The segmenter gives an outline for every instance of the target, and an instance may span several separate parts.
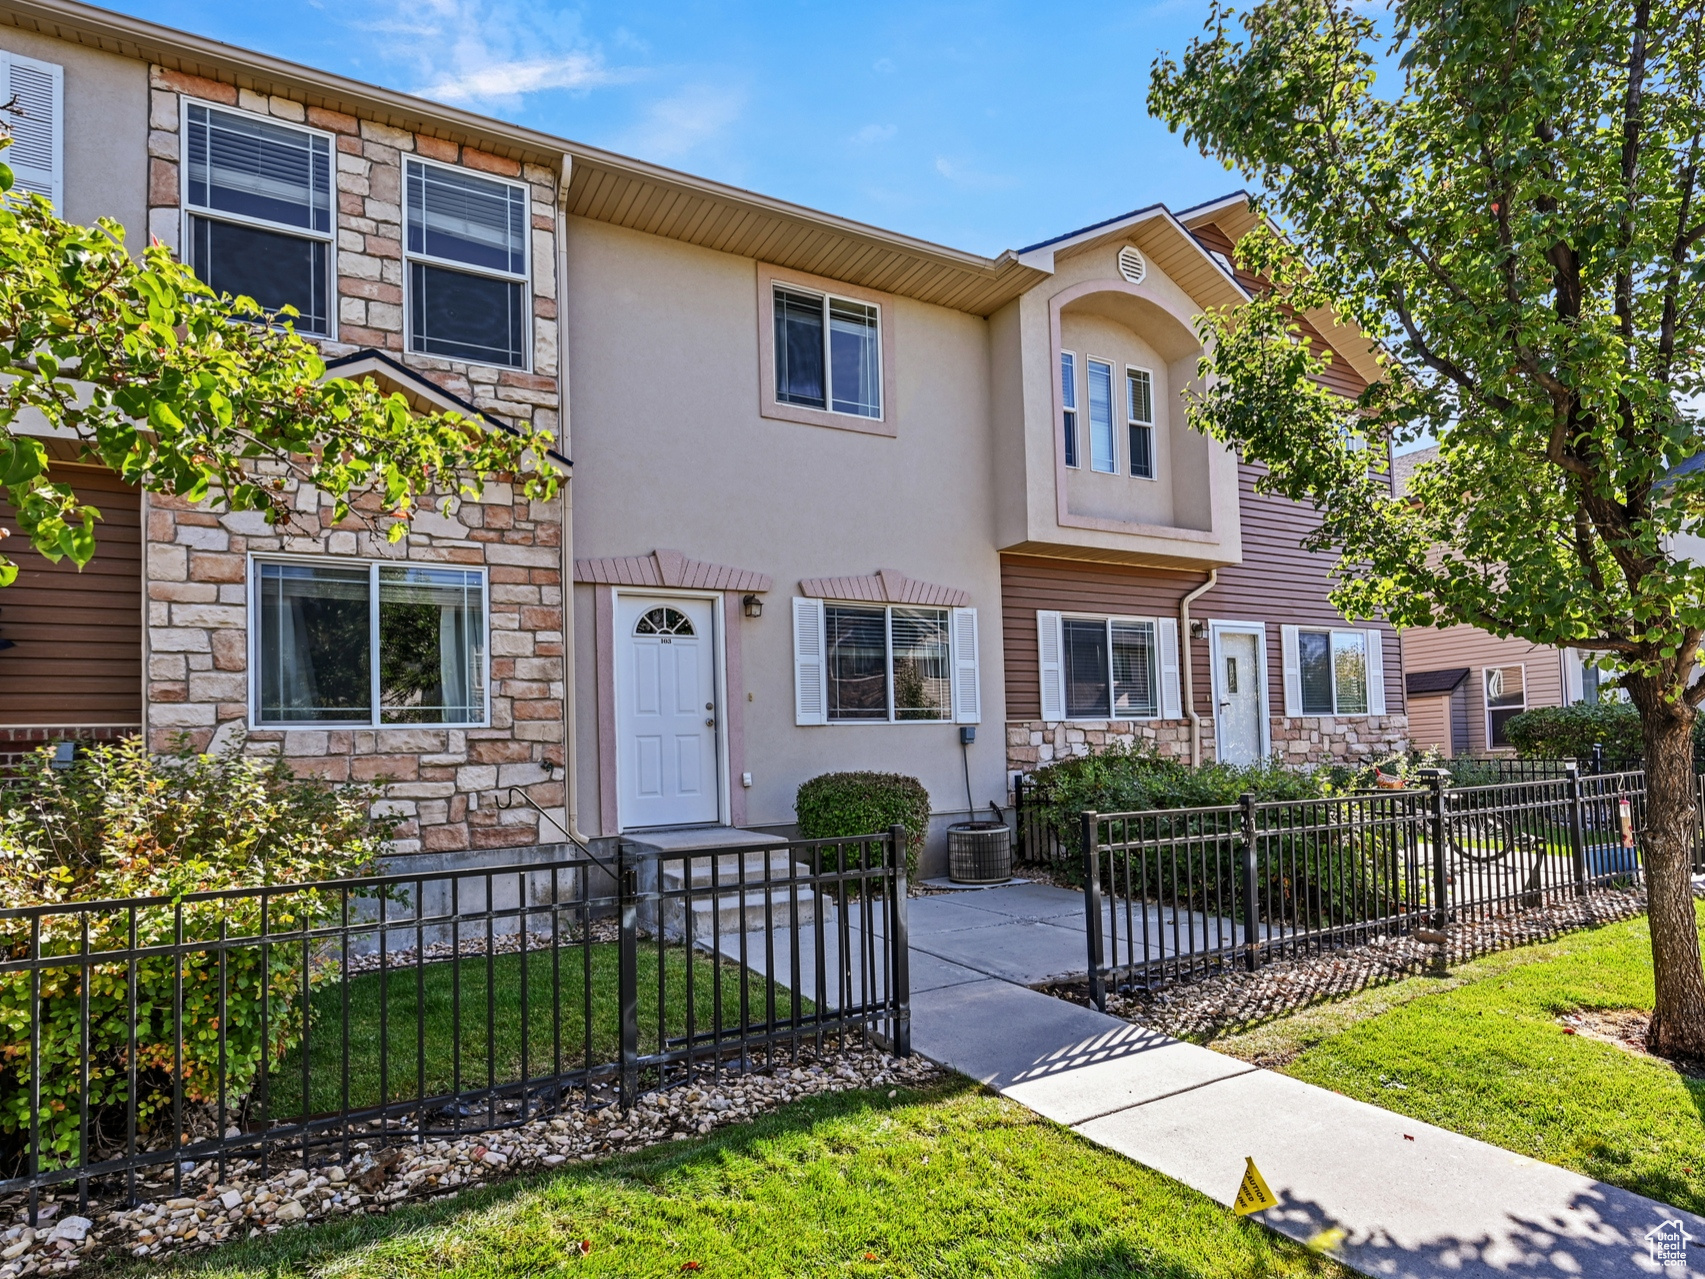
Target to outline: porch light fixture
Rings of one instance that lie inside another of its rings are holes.
[[[1207,638],[1208,631],[1207,622],[1193,618],[1190,624],[1190,639],[1195,640],[1202,640]]]
[[[742,597],[742,607],[744,616],[750,619],[757,619],[761,617],[763,609],[762,599],[756,594],[748,593]]]

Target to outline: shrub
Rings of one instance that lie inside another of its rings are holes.
[[[283,761],[227,753],[181,757],[152,756],[137,738],[87,750],[70,769],[53,769],[51,747],[36,754],[0,802],[0,906],[13,908],[153,898],[152,905],[41,915],[40,954],[54,957],[130,947],[157,946],[200,942],[257,935],[263,909],[259,895],[205,902],[182,902],[187,893],[348,877],[371,869],[395,827],[395,819],[370,816],[378,790],[295,777]],[[225,1098],[238,1116],[263,1063],[278,1062],[301,1038],[305,992],[332,974],[305,944],[272,944],[263,966],[260,946],[237,946],[207,950],[144,957],[136,962],[136,1111],[142,1136],[160,1138],[159,1121],[171,1113],[175,1076],[190,1107],[219,1100],[222,1054]],[[40,971],[41,1152],[44,1166],[75,1163],[79,1154],[82,967],[70,965]],[[122,1142],[130,1092],[129,979],[125,962],[89,965],[87,1058],[92,1159]],[[15,1162],[29,1131],[31,974],[0,974],[0,1132],[8,1162]],[[272,896],[266,907],[269,934],[328,923],[340,907],[336,896],[309,891]],[[0,954],[17,961],[31,954],[30,921],[0,919]],[[181,1057],[172,1007],[182,981]]]
[[[892,825],[902,824],[907,832],[907,878],[915,880],[917,863],[927,833],[931,806],[927,790],[918,779],[905,775],[870,772],[839,772],[818,775],[799,786],[795,808],[801,838],[811,839],[852,837],[887,832]]]
[[[1504,730],[1519,755],[1532,758],[1589,758],[1595,744],[1602,744],[1606,755],[1614,759],[1631,759],[1644,755],[1639,713],[1632,703],[1603,701],[1556,707],[1544,707],[1526,711],[1509,719]]]
[[[1145,745],[1118,745],[1041,767],[1026,782],[1026,805],[1043,806],[1045,821],[1068,852],[1060,868],[1075,883],[1084,873],[1078,853],[1082,812],[1128,813],[1235,805],[1246,792],[1263,801],[1307,801],[1374,789],[1375,772],[1400,780],[1433,761],[1426,757],[1395,756],[1363,765],[1301,770],[1271,760],[1248,766],[1209,763],[1197,766],[1157,755]],[[1269,834],[1260,842],[1264,853],[1257,867],[1259,908],[1263,919],[1335,924],[1353,921],[1403,889],[1405,868],[1390,837],[1377,828]],[[1183,909],[1219,914],[1242,899],[1237,860],[1206,851],[1221,845],[1212,836],[1234,827],[1237,819],[1194,817],[1186,819],[1136,821],[1122,831],[1135,844],[1209,835],[1186,856],[1134,854],[1128,865],[1103,864],[1108,889],[1138,890],[1147,897]],[[1174,846],[1167,842],[1155,842],[1156,850]]]

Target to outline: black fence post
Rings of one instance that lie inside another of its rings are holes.
[[[1447,806],[1448,800],[1447,782],[1450,776],[1445,769],[1429,769],[1422,772],[1429,788],[1429,833],[1432,850],[1431,882],[1429,895],[1433,927],[1442,932],[1446,928],[1449,912],[1449,860],[1447,840],[1448,822]]]
[[[890,828],[889,839],[894,870],[890,888],[890,939],[892,958],[894,1016],[891,1049],[894,1055],[904,1057],[911,1056],[909,993],[909,928],[907,916],[907,872],[908,834],[904,824],[895,824]]]
[[[1572,761],[1566,765],[1565,775],[1569,810],[1569,838],[1577,896],[1584,897],[1588,894],[1588,867],[1585,843],[1583,813],[1583,799],[1578,764]]]
[[[617,845],[617,875],[619,922],[618,985],[619,1030],[619,1104],[624,1111],[636,1103],[638,1088],[638,1039],[637,974],[638,914],[637,869],[632,862],[626,843]],[[662,904],[659,900],[658,911],[661,926]]]
[[[1086,932],[1090,997],[1098,1010],[1106,1012],[1106,992],[1103,968],[1105,957],[1103,952],[1102,901],[1098,839],[1099,817],[1094,811],[1081,814],[1081,843],[1085,880]]]
[[[1252,791],[1240,795],[1242,844],[1240,852],[1240,875],[1243,900],[1244,965],[1247,970],[1253,972],[1259,967],[1259,906],[1257,890],[1257,831],[1256,796]]]
[[[1024,777],[1022,773],[1014,775],[1012,784],[1014,815],[1014,823],[1016,834],[1016,860],[1022,862],[1029,861],[1030,849],[1026,829],[1024,795]]]
[[[1590,754],[1591,774],[1595,776],[1602,775],[1604,771],[1605,750],[1602,743],[1594,743]]]

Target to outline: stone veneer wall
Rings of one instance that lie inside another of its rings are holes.
[[[306,532],[268,528],[256,513],[217,514],[171,498],[148,497],[145,581],[148,615],[145,684],[150,746],[170,751],[181,734],[198,750],[240,735],[248,718],[248,555],[254,553],[327,554],[413,563],[487,567],[489,598],[491,724],[484,728],[322,728],[247,733],[247,750],[284,753],[296,771],[338,781],[388,780],[388,803],[407,818],[394,847],[397,854],[516,846],[536,842],[537,815],[525,807],[498,808],[499,789],[519,785],[540,808],[561,808],[564,723],[561,557],[562,499],[532,504],[494,483],[479,502],[459,500],[452,516],[417,516],[417,531],[395,545],[353,521],[332,527],[329,502],[309,490],[298,493]]]
[[[1189,759],[1189,721],[1055,722],[1019,721],[1007,723],[1008,770],[1026,772],[1060,759],[1084,756],[1113,745],[1143,744],[1163,757]],[[1269,722],[1272,753],[1286,763],[1308,765],[1354,762],[1408,748],[1408,716],[1390,714],[1383,716],[1345,717],[1275,717]],[[1204,716],[1202,726],[1202,752],[1204,760],[1214,759],[1214,725],[1211,716]]]
[[[271,529],[255,514],[227,514],[152,495],[145,500],[146,711],[150,744],[165,750],[183,733],[197,749],[238,734],[248,718],[248,555],[260,551],[487,567],[489,588],[491,720],[487,728],[311,729],[247,734],[249,751],[283,753],[298,771],[337,780],[389,780],[387,803],[407,818],[395,847],[399,854],[520,846],[540,838],[536,814],[523,807],[498,809],[500,790],[516,784],[541,808],[561,808],[563,801],[562,501],[536,505],[515,497],[507,485],[491,485],[480,502],[456,501],[451,516],[419,515],[412,535],[394,546],[358,520],[334,528],[320,494],[297,491],[298,528]],[[451,393],[501,419],[557,430],[559,413],[555,214],[556,176],[552,170],[427,136],[157,66],[151,68],[149,232],[176,250],[181,247],[180,122],[183,96],[312,126],[334,135],[337,201],[336,277],[338,340],[319,343],[329,359],[368,346],[386,351]],[[405,336],[401,162],[407,153],[526,183],[531,191],[532,358],[530,371],[507,369],[408,353]]]

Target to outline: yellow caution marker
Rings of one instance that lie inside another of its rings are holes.
[[[1278,1202],[1251,1158],[1246,1156],[1246,1169],[1233,1204],[1234,1214],[1241,1216],[1257,1212],[1277,1206]]]

